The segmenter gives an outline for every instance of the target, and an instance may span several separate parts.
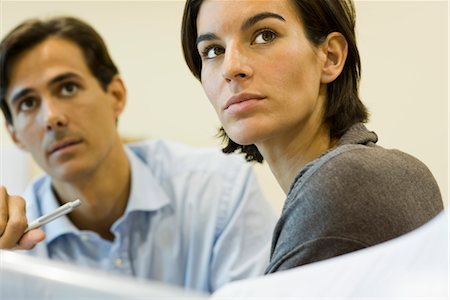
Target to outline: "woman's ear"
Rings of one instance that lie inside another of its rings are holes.
[[[108,92],[112,95],[113,99],[113,103],[112,103],[116,118],[117,119],[124,109],[126,104],[127,98],[127,91],[122,79],[119,75],[115,75],[111,81],[108,86]]]
[[[322,69],[321,83],[327,84],[334,81],[341,73],[344,67],[346,60],[348,52],[348,47],[347,42],[344,36],[340,33],[336,32],[332,32],[327,36],[326,40],[322,43],[320,47],[321,51],[325,54],[326,58],[325,62]]]

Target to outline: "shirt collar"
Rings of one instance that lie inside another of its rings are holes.
[[[363,123],[356,123],[349,128],[340,139],[337,146],[341,146],[347,144],[359,144],[366,145],[370,143],[376,143],[378,140],[376,133],[372,131],[369,131]]]
[[[148,165],[139,157],[129,149],[125,147],[125,150],[129,160],[131,169],[131,185],[130,194],[126,210],[124,215],[126,215],[133,211],[156,211],[170,203],[169,198],[166,193],[162,188],[160,183],[153,173]]]
[[[46,232],[46,236],[45,240],[47,244],[51,243],[53,240],[62,235],[70,233],[78,233],[79,229],[75,227],[66,214],[64,215],[42,226],[42,229]],[[49,213],[57,209],[60,205],[53,192],[51,184],[51,178],[47,176],[47,179],[43,186],[44,190],[41,197],[40,202],[41,211],[42,215]]]
[[[131,173],[131,188],[127,206],[124,215],[113,224],[112,230],[133,211],[156,211],[170,203],[169,198],[160,185],[157,179],[152,173],[148,165],[139,157],[125,146],[125,150],[130,163]],[[46,243],[50,243],[59,236],[70,233],[79,234],[80,230],[73,224],[67,216],[63,216],[43,226],[46,233]],[[42,196],[40,203],[42,215],[46,214],[58,208],[60,205],[54,194],[51,184],[51,178],[48,176],[43,188]]]
[[[317,166],[317,161],[321,159],[325,156],[331,153],[337,153],[336,151],[340,146],[344,146],[349,144],[354,145],[360,144],[363,145],[367,145],[371,143],[377,143],[378,137],[375,132],[369,131],[363,123],[356,123],[349,128],[343,135],[337,143],[336,147],[329,149],[321,154],[317,158],[310,162],[305,165],[297,175],[291,185],[288,194],[288,198],[291,191],[296,184],[299,178],[303,177],[306,172],[314,166]]]

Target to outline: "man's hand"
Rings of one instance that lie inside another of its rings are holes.
[[[33,229],[24,234],[27,227],[27,221],[25,207],[25,200],[19,196],[10,196],[5,187],[1,186],[0,189],[0,249],[13,249],[17,250],[21,249],[26,250],[32,249],[36,244],[45,239],[45,233],[40,229]]]

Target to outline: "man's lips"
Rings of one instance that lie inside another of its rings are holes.
[[[51,144],[50,148],[49,146],[47,153],[51,155],[52,154],[62,149],[81,143],[81,140],[79,139],[68,139],[61,141]]]
[[[236,104],[250,100],[261,100],[265,98],[265,97],[262,96],[257,94],[247,93],[242,93],[237,95],[236,95],[229,98],[229,99],[225,104],[223,109],[225,110],[227,109],[234,104]]]

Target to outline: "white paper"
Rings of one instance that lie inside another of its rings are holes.
[[[433,298],[448,299],[449,295],[449,236],[448,211],[444,211],[430,222],[419,228],[403,236],[375,246],[337,257],[259,278],[240,281],[229,284],[218,290],[214,295],[213,299],[294,299],[342,299],[361,298],[384,299],[409,299],[416,298],[429,299]]]
[[[413,298],[430,299],[448,299],[449,278],[448,267],[449,263],[448,250],[449,236],[448,211],[445,211],[428,223],[406,235],[370,248],[267,276],[230,283],[221,288],[211,296],[160,283],[111,274],[39,258],[32,257],[22,253],[0,250],[0,300],[41,299],[93,299],[97,300],[108,299],[223,299],[349,299],[353,298],[392,299],[409,299]]]
[[[209,295],[183,290],[178,287],[167,285],[161,283],[135,279],[130,277],[116,275],[40,258],[32,257],[28,255],[11,251],[0,250],[0,300],[45,300],[49,299],[60,300],[86,300],[121,299],[125,300],[142,299],[207,299]]]

